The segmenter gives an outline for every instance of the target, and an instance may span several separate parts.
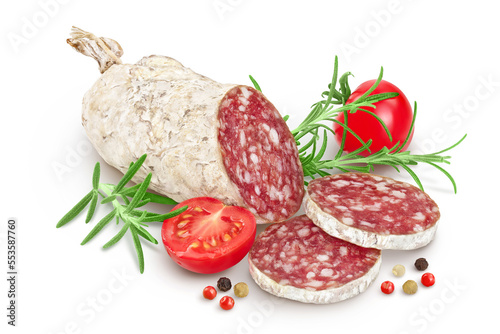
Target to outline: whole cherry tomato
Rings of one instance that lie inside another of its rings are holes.
[[[371,154],[368,150],[361,151],[360,155],[367,156],[380,150],[384,147],[391,148],[399,141],[400,146],[404,142],[410,129],[413,116],[413,112],[410,104],[407,98],[399,88],[389,82],[382,80],[377,87],[370,95],[392,92],[398,93],[398,96],[380,101],[375,103],[376,108],[366,107],[362,108],[374,113],[382,119],[386,125],[392,136],[392,141],[379,121],[372,115],[361,110],[357,110],[355,113],[348,112],[348,121],[347,126],[365,142],[372,140],[370,147]],[[347,105],[358,99],[362,95],[374,84],[376,80],[371,80],[363,83],[352,93],[346,103]],[[351,133],[347,133],[344,148],[345,153],[354,151],[362,146],[360,142]],[[333,128],[336,140],[340,146],[344,130],[341,125],[334,123]],[[407,150],[414,132],[412,131],[410,138],[401,151]],[[344,123],[344,114],[340,113],[335,120]]]

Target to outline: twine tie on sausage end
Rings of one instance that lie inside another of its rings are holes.
[[[94,58],[98,63],[101,74],[115,64],[123,64],[120,58],[123,54],[123,50],[119,43],[112,39],[103,37],[98,37],[77,27],[73,26],[70,34],[70,38],[66,40],[68,44],[81,54]]]

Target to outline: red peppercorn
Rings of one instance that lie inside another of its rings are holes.
[[[386,294],[391,294],[394,290],[394,284],[390,281],[386,281],[381,284],[381,291]]]
[[[424,286],[429,287],[435,284],[435,278],[433,274],[431,273],[424,273],[421,278],[421,282]]]
[[[220,303],[219,303],[221,308],[225,310],[229,310],[233,308],[234,304],[234,300],[232,297],[228,296],[225,296],[221,298]]]
[[[216,297],[217,293],[216,289],[212,286],[208,286],[204,288],[203,293],[204,298],[211,300],[212,300]]]

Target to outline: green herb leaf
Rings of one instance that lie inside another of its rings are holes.
[[[90,204],[89,211],[88,209],[87,216],[85,222],[86,223],[90,222],[90,221],[92,218],[96,208],[98,200],[98,193],[96,189],[93,189],[92,193],[92,198]]]
[[[116,186],[113,192],[113,194],[119,193],[125,186],[127,183],[131,181],[133,177],[137,172],[140,168],[146,159],[147,155],[145,154],[139,158],[135,163],[132,163],[130,167]]]
[[[172,199],[168,197],[153,193],[149,192],[146,192],[143,197],[143,199],[148,199],[153,203],[163,204],[168,205],[175,205],[179,203],[177,202]],[[130,197],[134,197],[140,185],[141,184],[139,184],[132,187],[124,189],[121,193],[123,195],[129,196]]]
[[[104,204],[109,203],[117,199],[118,194],[111,194],[113,195],[106,196],[101,202],[101,204]]]
[[[260,91],[261,93],[262,91],[259,85],[255,79],[250,75],[249,76],[249,77],[256,90]]]
[[[158,244],[158,241],[146,230],[141,226],[135,226],[137,230],[137,232],[140,236],[154,244]]]
[[[154,244],[158,244],[158,241],[144,228],[149,226],[143,223],[161,221],[175,216],[186,210],[187,206],[175,210],[165,214],[160,214],[136,209],[150,202],[170,205],[177,204],[176,202],[167,197],[147,192],[149,186],[152,178],[152,173],[148,174],[144,181],[131,187],[124,187],[130,181],[146,159],[146,155],[143,155],[137,162],[131,163],[129,169],[116,186],[111,184],[103,183],[99,183],[100,175],[100,165],[96,162],[92,178],[92,185],[93,189],[79,202],[58,222],[57,227],[62,226],[73,219],[90,203],[90,207],[86,219],[86,224],[91,220],[95,212],[99,196],[103,196],[102,204],[111,203],[113,210],[101,219],[88,234],[81,243],[83,245],[87,243],[115,218],[118,225],[122,219],[123,225],[119,232],[104,245],[103,248],[108,248],[120,241],[129,229],[131,232],[135,248],[138,254],[140,270],[142,274],[144,270],[144,259],[140,237]],[[118,201],[119,197],[123,200],[123,205]]]
[[[141,184],[139,188],[124,213],[127,214],[133,209],[135,209],[141,201],[149,185],[153,174],[149,173],[146,178]]]
[[[117,212],[117,209],[115,209],[109,213],[99,221],[99,222],[90,232],[81,243],[81,245],[84,245],[89,241],[107,225],[115,216]]]
[[[145,223],[150,222],[162,222],[167,219],[174,217],[187,210],[188,206],[184,206],[178,209],[177,209],[165,214],[158,214],[151,216],[143,218],[141,221]]]
[[[121,230],[111,239],[102,247],[105,248],[105,249],[110,247],[120,241],[123,236],[124,236],[126,232],[129,228],[129,224],[124,224]]]
[[[98,161],[95,165],[93,175],[92,182],[93,188],[94,190],[98,190],[99,183],[100,177],[100,164]]]
[[[351,94],[351,90],[348,83],[348,78],[349,76],[353,76],[351,72],[347,72],[343,74],[339,80],[340,89],[342,96],[342,103],[344,106],[346,102],[349,98]]]
[[[93,195],[93,191],[91,191],[84,197],[57,223],[56,228],[58,228],[66,224],[75,218],[88,204],[91,200]]]
[[[130,231],[132,235],[135,248],[138,256],[140,272],[142,274],[144,271],[144,256],[141,244],[138,236],[138,232],[136,228],[132,225],[130,225]]]

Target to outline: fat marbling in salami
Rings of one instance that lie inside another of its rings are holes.
[[[79,52],[97,60],[102,75],[85,95],[83,100],[82,123],[92,144],[107,163],[125,173],[131,163],[147,152],[147,159],[133,181],[140,183],[149,172],[153,175],[150,188],[179,202],[190,198],[207,196],[216,198],[228,205],[236,205],[246,207],[255,214],[258,223],[282,221],[294,215],[300,207],[304,193],[304,178],[295,141],[281,115],[262,93],[248,86],[219,83],[193,71],[172,58],[155,55],[143,58],[135,64],[123,64],[120,58],[124,51],[115,40],[96,36],[74,26],[68,43]]]
[[[435,202],[425,193],[415,186],[389,178],[366,173],[345,173],[318,178],[309,183],[304,200],[304,210],[315,224],[331,235],[363,247],[382,249],[399,249],[404,250],[415,249],[427,245],[434,237],[440,215],[439,209]]]
[[[302,215],[281,223],[272,224],[258,236],[249,254],[250,273],[257,284],[264,290],[277,296],[307,303],[325,304],[341,301],[355,296],[365,291],[378,275],[381,262],[381,250],[360,247],[329,235],[319,228],[307,216]]]

